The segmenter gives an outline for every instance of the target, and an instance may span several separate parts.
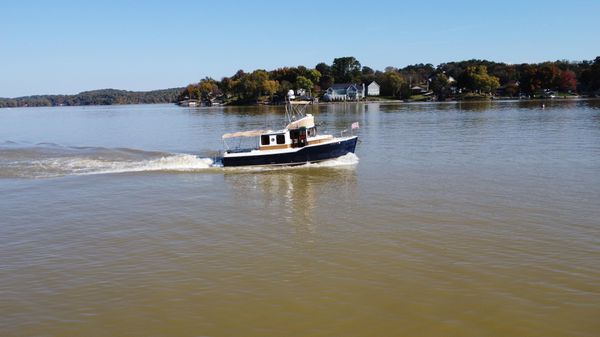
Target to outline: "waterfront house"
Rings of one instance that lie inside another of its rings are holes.
[[[374,81],[372,81],[366,88],[366,95],[369,96],[379,96],[380,94],[380,85]]]
[[[344,84],[334,84],[329,88],[327,90],[323,97],[327,101],[337,101],[358,100],[362,100],[365,96],[365,84],[342,83]]]
[[[177,102],[178,105],[188,107],[192,107],[201,106],[201,101],[197,99],[187,99]]]
[[[410,94],[415,95],[421,95],[427,93],[428,90],[423,88],[423,87],[416,85],[410,88],[412,93]]]

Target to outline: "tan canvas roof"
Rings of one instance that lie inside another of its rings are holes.
[[[294,121],[290,123],[285,127],[288,129],[294,129],[298,128],[303,127],[309,128],[314,126],[314,118],[311,114],[307,114],[306,116],[296,121]]]
[[[267,133],[272,131],[270,130],[251,130],[247,131],[244,131],[231,133],[227,133],[222,135],[222,139],[234,138],[239,137],[250,137],[259,136],[262,134]]]

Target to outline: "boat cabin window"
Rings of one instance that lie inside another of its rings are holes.
[[[261,135],[261,145],[265,146],[279,144],[285,144],[285,134],[273,134],[271,135]]]

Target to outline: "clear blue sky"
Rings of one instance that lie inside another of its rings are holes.
[[[364,65],[380,70],[388,66],[401,67],[416,63],[438,63],[476,58],[510,63],[537,62],[560,59],[575,60],[590,60],[600,55],[600,1],[444,1],[250,1],[70,1],[0,1],[0,98],[37,94],[73,94],[81,91],[103,88],[146,90],[183,86],[207,76],[218,78],[231,75],[238,69],[250,70],[302,65],[313,67],[319,62],[331,63],[334,57],[354,56]]]

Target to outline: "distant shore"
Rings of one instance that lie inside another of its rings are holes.
[[[170,88],[150,91],[131,91],[112,89],[103,89],[83,92],[73,95],[36,95],[11,98],[0,98],[0,108],[21,107],[68,106],[107,105],[140,104],[167,103],[175,103],[183,88]]]
[[[403,100],[383,99],[385,100],[368,100],[354,101],[314,102],[313,104],[318,106],[339,105],[380,104],[378,103],[389,104],[438,104],[461,103],[481,103],[504,102],[544,102],[573,101],[600,100],[600,97],[575,96],[577,97],[534,98],[498,97],[491,99],[463,100],[425,101]],[[176,104],[176,102],[137,102],[135,103],[121,103],[99,104],[60,105],[37,105],[31,106],[27,105],[15,106],[2,106],[1,108],[55,107],[84,106],[111,106],[134,105],[159,104]],[[225,105],[219,105],[210,107],[204,106],[186,107],[181,108],[212,108],[227,107],[280,106],[284,104],[229,104]]]

